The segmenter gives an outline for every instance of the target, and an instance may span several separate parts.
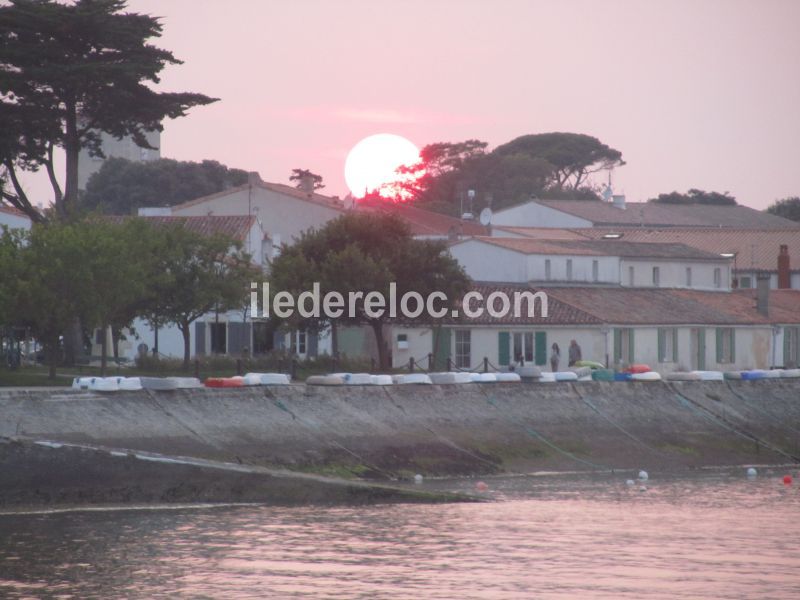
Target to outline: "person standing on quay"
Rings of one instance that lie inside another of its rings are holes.
[[[557,372],[560,360],[560,349],[557,343],[554,342],[551,347],[550,364],[552,372]]]
[[[569,361],[568,366],[573,367],[577,361],[582,360],[582,354],[580,346],[577,344],[576,340],[572,339],[570,344],[569,351]]]

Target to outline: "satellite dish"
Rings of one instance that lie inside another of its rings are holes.
[[[493,214],[491,208],[485,207],[481,212],[479,216],[479,220],[481,225],[488,227],[491,223],[492,216]]]

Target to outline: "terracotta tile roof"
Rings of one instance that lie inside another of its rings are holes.
[[[742,293],[708,292],[672,289],[612,288],[575,287],[571,288],[547,288],[548,295],[593,315],[605,323],[624,325],[767,325],[775,321],[758,314],[752,297]]]
[[[495,237],[504,237],[506,233],[517,235],[530,238],[556,240],[556,239],[567,240],[586,239],[586,236],[579,232],[582,230],[563,229],[540,227],[527,227],[505,226],[492,226],[493,233],[500,233]]]
[[[464,221],[459,218],[418,208],[405,203],[384,202],[379,204],[372,203],[359,205],[358,210],[378,210],[392,213],[404,220],[410,227],[413,236],[428,236],[447,237],[453,232],[466,236],[486,235],[488,232],[486,228],[478,223],[469,221]]]
[[[773,229],[798,227],[795,222],[741,205],[731,206],[670,204],[653,202],[628,202],[625,209],[616,208],[609,202],[585,200],[535,200],[539,204],[591,221],[596,226],[616,226],[625,227],[640,226],[663,227],[675,226],[684,227],[724,227]]]
[[[155,225],[180,225],[191,231],[204,235],[222,234],[239,241],[245,241],[253,225],[258,221],[254,215],[232,216],[213,216],[146,216],[142,217],[110,216],[104,218],[118,223],[130,218],[138,218],[143,219]]]
[[[684,244],[670,243],[643,243],[615,240],[590,240],[585,238],[572,240],[556,239],[507,238],[495,237],[476,237],[474,239],[527,254],[579,255],[588,256],[616,256],[628,258],[709,260],[720,261],[724,260],[719,254],[702,251]]]
[[[532,318],[527,318],[527,301],[522,302],[521,306],[524,316],[514,318],[513,309],[505,316],[501,318],[492,317],[485,309],[481,316],[475,319],[469,319],[464,316],[461,320],[453,322],[454,324],[473,325],[538,325],[543,327],[550,325],[600,325],[603,321],[590,313],[550,295],[550,289],[539,290],[526,285],[500,284],[476,282],[471,289],[482,294],[485,306],[489,295],[494,292],[504,293],[510,300],[513,308],[515,293],[543,291],[548,294],[548,318],[539,317],[540,307],[538,301],[535,308],[536,316]],[[477,308],[477,304],[472,303],[472,309]]]
[[[340,200],[320,194],[314,193],[309,194],[291,186],[275,183],[266,182],[259,180],[252,183],[253,186],[305,201],[321,205],[337,210],[344,210],[343,204]],[[251,184],[247,183],[242,185],[224,190],[220,192],[195,199],[176,205],[172,207],[173,211],[179,210],[197,205],[212,200],[224,197],[248,189]]]
[[[0,212],[1,212],[22,218],[29,219],[29,218],[25,213],[14,207],[9,206],[0,204]]]
[[[756,289],[740,290],[729,293],[714,293],[691,290],[673,290],[677,295],[703,303],[717,311],[726,313],[735,317],[743,322],[764,323],[800,323],[800,290],[781,290],[771,289],[769,296],[769,316],[765,317],[759,314],[756,308]]]
[[[792,270],[800,272],[800,227],[793,229],[781,229],[690,228],[650,229],[626,229],[622,231],[605,228],[592,228],[572,230],[597,239],[612,231],[624,233],[622,239],[637,242],[680,243],[711,253],[736,253],[736,269],[741,270],[757,270],[776,271],[780,244],[788,246]]]

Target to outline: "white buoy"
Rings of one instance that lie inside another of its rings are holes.
[[[422,484],[423,482],[423,477],[421,474],[417,474],[414,476],[414,480],[415,484]]]
[[[648,488],[645,486],[643,485],[639,487],[639,491],[642,492],[646,492]]]
[[[756,469],[752,467],[750,467],[749,469],[748,467],[746,474],[748,478],[753,478],[757,477],[757,473],[758,474]]]
[[[649,478],[647,471],[641,470],[638,475],[639,480],[643,481],[647,481]]]
[[[626,480],[626,486],[631,486],[635,485],[635,484],[634,480],[630,479]]]

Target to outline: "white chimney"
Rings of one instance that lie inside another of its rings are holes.
[[[622,210],[625,210],[626,206],[625,195],[623,194],[614,194],[612,197],[613,206]]]

